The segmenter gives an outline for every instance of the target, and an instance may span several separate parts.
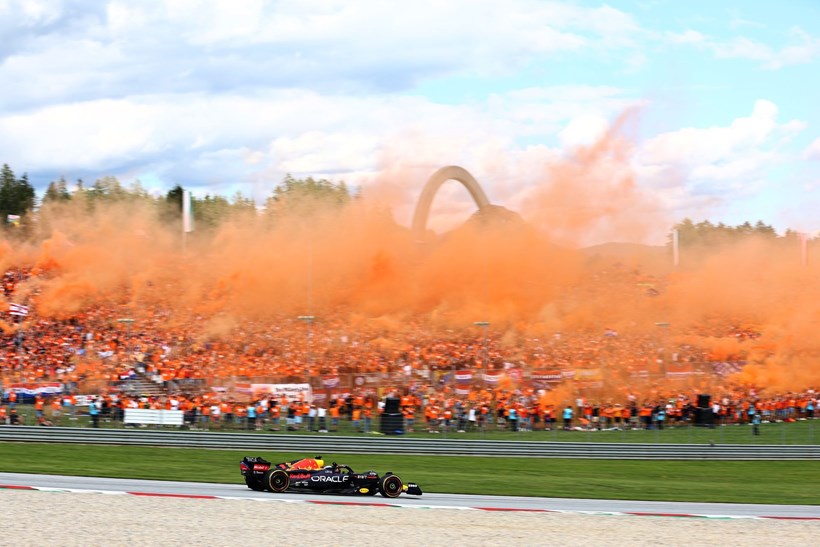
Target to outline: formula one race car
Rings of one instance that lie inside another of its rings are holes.
[[[315,458],[308,458],[274,464],[260,457],[245,457],[240,463],[240,470],[248,487],[255,491],[269,491],[279,494],[286,491],[322,493],[373,495],[380,492],[383,497],[395,498],[404,493],[417,496],[422,495],[420,487],[415,483],[404,484],[398,476],[388,472],[380,477],[374,470],[356,474],[349,466],[335,463],[326,466],[320,455]]]

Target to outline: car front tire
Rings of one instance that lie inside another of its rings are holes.
[[[379,489],[382,495],[383,496],[389,498],[396,498],[403,492],[403,481],[396,475],[389,474],[381,478],[379,482]]]

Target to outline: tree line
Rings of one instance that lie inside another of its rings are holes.
[[[181,221],[184,189],[181,185],[176,185],[163,196],[152,196],[138,180],[126,187],[114,176],[105,176],[88,185],[80,178],[71,184],[63,177],[49,183],[39,202],[36,198],[36,192],[25,174],[18,179],[8,165],[4,164],[2,170],[2,184],[0,190],[0,219],[7,230],[21,228],[23,232],[40,212],[50,207],[71,204],[83,207],[90,212],[104,204],[141,202],[154,208],[161,219],[170,222]],[[320,208],[340,208],[360,196],[352,192],[343,180],[338,183],[323,179],[306,178],[299,179],[287,174],[266,200],[264,212],[271,217],[283,214],[309,216]],[[225,221],[246,215],[259,213],[255,201],[238,191],[230,198],[218,195],[207,194],[203,197],[192,196],[191,201],[194,223],[198,230],[206,230],[215,228]]]
[[[77,203],[92,212],[99,204],[122,202],[144,202],[156,208],[161,219],[171,222],[181,220],[184,188],[178,184],[161,197],[151,196],[138,179],[126,188],[116,177],[106,176],[98,179],[88,187],[81,178],[70,185],[64,177],[49,183],[39,203],[36,198],[36,192],[25,173],[19,179],[8,165],[4,163],[0,177],[0,219],[7,229],[23,227],[32,222],[32,217],[42,208],[53,204]],[[336,183],[326,179],[296,178],[288,174],[266,200],[264,211],[268,216],[293,215],[308,217],[320,208],[341,208],[361,195],[351,191],[344,181]],[[797,239],[801,234],[790,229],[780,237],[772,226],[759,221],[753,224],[748,221],[735,226],[705,220],[697,223],[687,217],[671,228],[677,232],[679,245],[683,247],[715,247],[738,242],[749,238],[778,239]],[[198,230],[215,228],[225,221],[250,214],[257,214],[257,208],[253,199],[238,192],[231,197],[207,194],[203,197],[192,196],[193,219]],[[667,244],[672,244],[671,231]]]
[[[36,202],[36,193],[34,188],[29,182],[26,173],[18,179],[8,164],[4,164],[0,173],[0,217],[3,223],[9,223],[16,225],[16,221],[34,209]]]
[[[727,225],[721,222],[716,224],[706,220],[696,223],[688,218],[686,218],[672,227],[673,232],[677,232],[680,247],[717,247],[736,243],[753,238],[768,240],[796,240],[800,237],[800,233],[788,228],[783,235],[779,236],[773,227],[758,220],[754,225],[748,221],[735,226]],[[671,245],[672,234],[669,235],[669,244]]]

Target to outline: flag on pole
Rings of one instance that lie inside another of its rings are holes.
[[[23,305],[14,303],[9,303],[9,314],[17,316],[27,316],[29,312],[29,308]]]
[[[801,258],[801,265],[806,266],[808,263],[808,238],[809,234],[805,233],[799,233],[800,248]]]
[[[672,232],[673,261],[673,264],[676,268],[679,264],[679,257],[680,259],[679,250],[679,232],[677,229],[673,229]]]
[[[191,192],[188,190],[183,190],[183,197],[182,207],[183,215],[183,233],[189,233],[193,231],[193,220],[191,202]]]

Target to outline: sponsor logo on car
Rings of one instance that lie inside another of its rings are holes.
[[[263,471],[268,470],[270,466],[269,465],[261,464],[254,464],[253,469],[255,471]]]
[[[335,475],[331,476],[321,475],[315,475],[317,476],[312,476],[310,480],[314,482],[323,482],[344,483],[349,481],[350,477],[346,475]]]

